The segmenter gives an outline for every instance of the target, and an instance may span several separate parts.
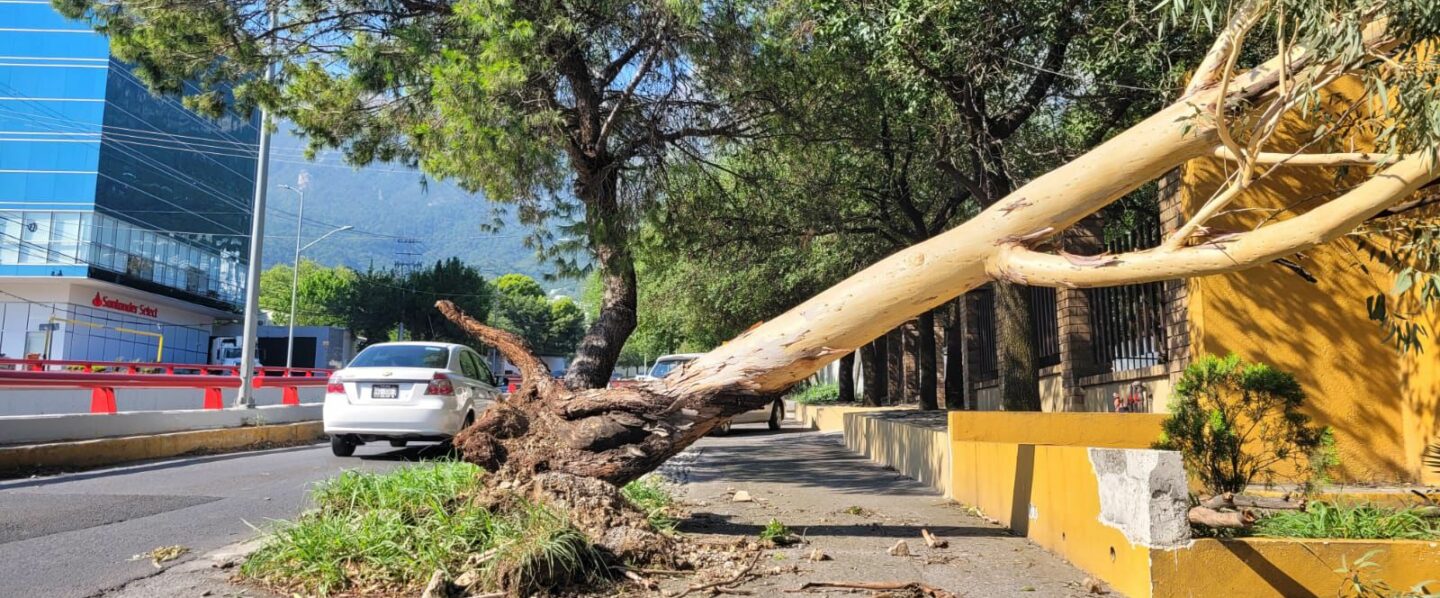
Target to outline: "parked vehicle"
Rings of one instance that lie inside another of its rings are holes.
[[[729,433],[733,424],[766,422],[770,430],[779,430],[785,414],[782,400],[778,399],[771,404],[761,408],[739,414],[713,429],[711,434],[724,435]],[[667,355],[659,357],[646,375],[637,376],[637,381],[654,381],[663,378],[676,370],[681,370],[692,361],[702,355],[697,353]],[[617,386],[612,380],[612,387]]]
[[[238,337],[212,337],[209,363],[213,365],[232,366],[239,366],[242,361],[242,346]],[[261,366],[257,350],[256,355],[252,360],[255,367]]]
[[[496,379],[478,353],[464,345],[427,342],[393,342],[373,345],[361,351],[347,367],[334,373],[328,381],[323,409],[324,430],[331,438],[332,452],[337,456],[351,456],[358,444],[385,439],[394,447],[404,447],[409,440],[447,440],[474,421],[478,413],[499,397]]]
[[[682,369],[687,364],[702,355],[698,353],[664,355],[656,359],[648,373],[636,377],[636,381],[657,381],[677,369]]]

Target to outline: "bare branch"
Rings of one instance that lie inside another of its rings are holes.
[[[1314,166],[1318,167],[1350,165],[1376,166],[1388,164],[1397,160],[1397,156],[1392,154],[1359,152],[1347,153],[1320,153],[1314,154],[1275,152],[1258,152],[1250,155],[1256,164],[1264,164],[1303,166]],[[1238,161],[1237,157],[1225,147],[1217,147],[1213,155],[1227,160]]]
[[[987,266],[987,271],[998,278],[1040,286],[1087,287],[1111,286],[1232,272],[1274,260],[1332,240],[1348,232],[1372,216],[1410,195],[1440,175],[1440,169],[1432,156],[1412,153],[1349,192],[1300,216],[1206,244],[1175,249],[1160,248],[1081,261],[1034,251],[1016,244],[1006,245]]]
[[[1221,75],[1222,68],[1228,63],[1233,64],[1231,57],[1249,31],[1263,16],[1263,6],[1268,3],[1264,0],[1245,0],[1237,9],[1224,30],[1219,34],[1186,88],[1184,95],[1190,96],[1214,83]]]
[[[624,91],[616,100],[610,112],[600,129],[597,139],[597,146],[603,144],[618,115],[628,101],[634,94],[637,87],[647,74],[660,50],[657,45],[645,58],[637,69],[634,76]]]

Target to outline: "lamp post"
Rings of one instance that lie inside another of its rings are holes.
[[[292,269],[292,282],[287,339],[286,366],[287,370],[293,367],[294,330],[296,322],[296,314],[298,307],[298,277],[301,253],[306,249],[335,234],[352,229],[353,226],[346,225],[330,231],[311,242],[302,246],[303,234],[304,193],[303,189],[283,184],[278,187],[297,193],[299,200],[299,204],[297,212],[297,226],[293,268]]]

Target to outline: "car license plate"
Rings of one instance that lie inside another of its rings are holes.
[[[371,387],[371,397],[375,399],[393,399],[398,397],[398,385],[390,384],[376,384]]]

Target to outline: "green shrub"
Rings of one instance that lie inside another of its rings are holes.
[[[1274,479],[1276,465],[1289,465],[1300,476],[1307,476],[1311,456],[1324,447],[1325,429],[1310,424],[1309,418],[1300,411],[1306,397],[1293,376],[1261,363],[1246,363],[1234,354],[1225,357],[1205,356],[1188,366],[1175,388],[1168,418],[1162,424],[1163,435],[1156,448],[1181,451],[1187,468],[1213,493],[1241,492],[1256,478]]]
[[[1277,537],[1329,539],[1414,539],[1421,540],[1440,539],[1440,522],[1425,517],[1414,508],[1386,508],[1368,504],[1349,506],[1312,501],[1305,511],[1283,511],[1261,518],[1251,530],[1255,535]]]
[[[837,383],[822,383],[808,385],[790,392],[787,398],[801,404],[827,404],[839,402],[839,388]]]

